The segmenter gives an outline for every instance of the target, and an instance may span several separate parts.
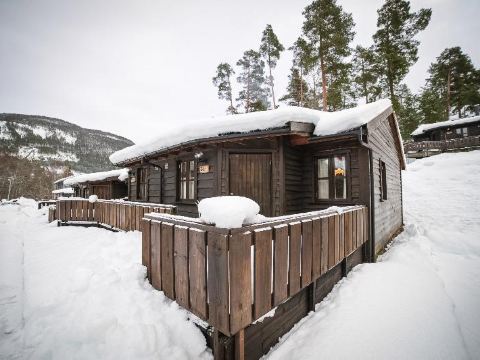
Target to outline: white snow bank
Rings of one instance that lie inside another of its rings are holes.
[[[129,169],[127,167],[122,169],[117,169],[109,171],[92,173],[87,174],[83,174],[70,177],[64,180],[64,185],[71,186],[80,183],[88,182],[101,181],[110,178],[117,178],[121,181],[125,181],[128,177],[128,173]]]
[[[419,126],[416,130],[411,133],[412,136],[420,135],[430,130],[440,128],[447,127],[451,126],[464,125],[475,122],[480,121],[480,116],[473,116],[475,117],[471,117],[453,120],[448,120],[446,121],[429,124],[423,124]]]
[[[141,264],[141,232],[116,233],[97,228],[59,227],[47,223],[46,216],[48,209],[36,210],[36,202],[19,199],[20,206],[0,206],[0,358],[5,359],[198,359],[212,358],[201,331],[188,318],[188,313],[164,296],[162,292],[153,289],[145,280],[146,269]]]
[[[377,263],[358,265],[310,315],[295,326],[268,355],[268,359],[315,359],[319,357],[327,359],[442,359],[469,359],[478,358],[480,351],[480,308],[477,303],[480,298],[480,191],[480,150],[466,153],[443,154],[416,161],[408,166],[408,171],[403,174],[404,202],[406,228]]]
[[[219,197],[214,197],[201,200],[198,204],[198,210],[200,215],[200,219],[206,223],[215,224],[216,227],[225,228],[237,228],[242,227],[242,225],[249,222],[259,213],[260,209],[259,205],[254,201],[248,198],[239,196],[221,196]]]
[[[160,137],[146,143],[133,145],[113,153],[110,157],[111,163],[116,164],[140,157],[177,145],[190,141],[204,139],[218,136],[228,133],[245,133],[260,130],[264,130],[286,126],[290,122],[297,122],[310,123],[315,125],[314,135],[330,135],[349,130],[365,124],[391,107],[391,102],[385,98],[376,102],[363,105],[357,107],[336,112],[326,112],[298,107],[283,107],[273,110],[232,115],[199,120],[182,124],[173,129],[164,131]]]
[[[67,188],[57,189],[52,191],[52,194],[73,194],[74,192],[73,188],[69,187],[65,187]]]
[[[90,203],[94,203],[98,201],[98,196],[96,195],[90,195],[88,199],[88,200]]]

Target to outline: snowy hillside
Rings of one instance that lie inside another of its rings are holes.
[[[273,359],[471,359],[480,357],[480,237],[480,151],[440,155],[413,162],[403,174],[406,228],[377,263],[358,265],[310,315],[299,323],[267,356]],[[45,210],[36,210],[34,203],[24,199],[20,206],[0,206],[0,358],[107,359],[194,359],[212,357],[201,334],[187,314],[144,281],[145,269],[141,265],[141,237],[139,232],[115,233],[95,228],[58,227],[46,223]]]
[[[15,114],[0,114],[0,149],[16,155],[30,159],[40,160],[46,165],[57,167],[64,165],[69,165],[75,170],[81,172],[93,172],[113,168],[107,157],[112,153],[133,144],[130,140],[116,135],[96,130],[82,128],[74,124],[58,119],[38,116]]]

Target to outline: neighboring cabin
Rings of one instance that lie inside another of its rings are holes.
[[[65,177],[54,181],[54,190],[52,191],[52,195],[53,199],[57,199],[60,197],[69,197],[73,196],[74,192],[73,188],[64,186],[64,181],[69,178],[71,177],[69,176],[70,177]]]
[[[128,188],[126,182],[128,175],[128,169],[118,169],[109,171],[84,174],[70,177],[64,180],[64,185],[72,187],[76,197],[88,198],[91,195],[96,195],[101,199],[120,199],[126,197]]]
[[[132,201],[169,204],[177,206],[177,214],[187,216],[198,216],[196,202],[205,198],[224,195],[236,195],[249,197],[259,203],[262,215],[273,216],[298,213],[338,206],[360,204],[369,206],[373,249],[368,249],[368,256],[379,252],[393,236],[401,230],[403,224],[401,170],[405,168],[405,163],[402,142],[395,116],[388,100],[381,101],[334,113],[329,113],[303,108],[282,108],[269,111],[228,116],[220,118],[197,121],[190,126],[183,126],[173,132],[164,134],[154,142],[129,147],[112,154],[110,159],[116,166],[127,166],[131,168],[128,179],[128,198]]]
[[[448,140],[469,137],[480,136],[480,116],[476,116],[472,117],[464,118],[428,124],[421,124],[411,135],[415,142]]]

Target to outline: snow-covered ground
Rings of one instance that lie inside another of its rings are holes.
[[[0,206],[0,359],[191,359],[211,357],[202,334],[187,317],[186,311],[181,310],[176,303],[170,301],[144,281],[145,269],[141,264],[141,236],[139,232],[115,233],[95,228],[61,227],[46,223],[45,210],[36,210],[36,203],[29,200],[22,200],[20,205],[10,205]]]
[[[377,263],[358,265],[311,314],[300,322],[267,356],[274,359],[348,358],[369,359],[469,359],[480,358],[480,173],[480,151],[467,153],[439,155],[411,163],[404,174],[405,232],[397,238]],[[141,238],[138,232],[116,233],[94,228],[60,227],[46,223],[45,209],[37,211],[34,202],[23,200],[20,205],[0,205],[0,358],[65,359],[191,359],[211,357],[201,333],[187,317],[186,313],[144,281],[144,269],[140,264]]]

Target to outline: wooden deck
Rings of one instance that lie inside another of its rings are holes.
[[[293,300],[297,294],[313,292],[313,305],[319,300],[315,296],[315,288],[322,285],[320,280],[347,260],[355,251],[361,251],[359,262],[363,262],[362,245],[369,239],[367,207],[356,206],[343,213],[329,212],[319,212],[315,214],[299,214],[276,221],[234,229],[224,229],[156,214],[145,215],[142,221],[142,260],[147,269],[148,277],[153,287],[164,292],[166,296],[175,301],[206,322],[213,328],[213,346],[216,359],[230,358],[218,339],[222,337],[234,338],[235,348],[234,357],[243,359],[245,354],[255,354],[244,344],[257,341],[244,335],[252,333],[247,330],[257,320],[278,306]],[[291,327],[278,326],[275,341]]]
[[[471,149],[480,147],[480,136],[472,136],[470,137],[461,138],[446,140],[436,141],[432,141],[410,142],[404,145],[405,152],[407,157],[416,158],[421,158],[426,157],[440,153],[444,152],[453,151],[459,151]]]

